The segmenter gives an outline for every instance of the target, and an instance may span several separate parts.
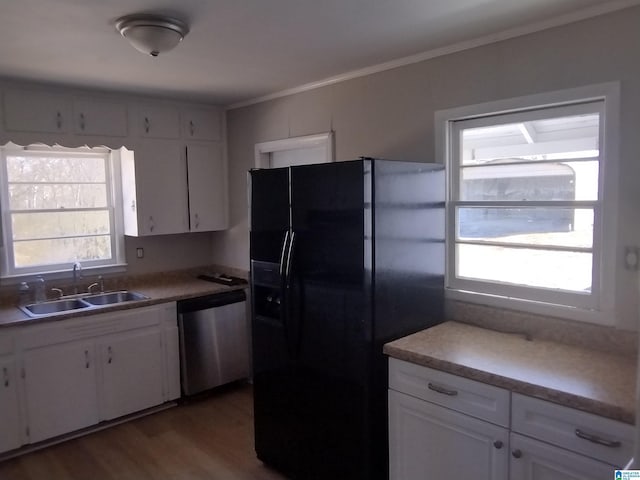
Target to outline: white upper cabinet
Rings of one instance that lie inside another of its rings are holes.
[[[184,139],[195,140],[220,141],[222,137],[222,131],[221,111],[217,108],[191,108],[182,111],[182,135]]]
[[[227,202],[226,171],[222,151],[222,146],[218,143],[190,143],[187,147],[188,185],[190,228],[191,232],[222,230],[227,228]]]
[[[140,236],[182,233],[189,231],[188,224],[188,202],[186,165],[183,146],[179,141],[163,140],[143,140],[138,142],[132,155],[122,155],[123,200],[125,235]]]
[[[135,134],[141,137],[154,138],[177,139],[180,135],[180,116],[177,108],[166,106],[150,104],[142,104],[137,106],[136,117],[136,123]]]
[[[4,119],[4,127],[6,131],[13,132],[65,133],[72,130],[71,103],[69,97],[59,94],[25,90],[6,90],[3,97]]]
[[[81,135],[109,136],[122,137],[126,136],[128,132],[127,109],[126,105],[122,103],[106,100],[98,100],[91,98],[78,98],[73,100],[73,109],[74,113],[73,126],[74,133]]]
[[[5,120],[0,126],[0,140],[26,145],[34,143],[58,144],[69,147],[87,145],[91,147],[104,145],[110,148],[125,147],[130,153],[121,154],[122,205],[126,236],[159,235],[224,230],[228,223],[228,206],[227,171],[223,133],[223,109],[213,105],[185,103],[162,100],[140,99],[104,94],[93,95],[60,89],[5,87],[0,83],[2,98],[0,118]]]

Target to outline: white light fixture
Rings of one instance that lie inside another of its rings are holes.
[[[179,44],[189,31],[188,25],[183,21],[173,18],[159,15],[141,14],[123,16],[116,21],[116,28],[130,43],[136,49],[141,52],[155,57],[174,48]]]

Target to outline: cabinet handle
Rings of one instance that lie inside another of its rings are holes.
[[[56,125],[58,129],[61,129],[62,127],[62,115],[60,111],[58,111],[56,115]]]
[[[85,129],[85,117],[83,113],[80,113],[80,127],[83,132]]]
[[[131,204],[131,208],[132,212],[135,212],[136,210],[136,205],[135,200],[132,200]]]
[[[429,389],[438,393],[450,396],[455,396],[459,393],[455,390],[453,390],[447,389],[441,386],[433,384],[434,383],[429,382],[428,385]]]
[[[85,350],[85,368],[90,368],[89,350]]]
[[[522,457],[522,453],[521,450],[517,449],[516,449],[512,451],[512,456],[517,459],[518,459]]]
[[[153,218],[151,215],[149,218],[149,228],[150,232],[153,232],[155,227]]]
[[[195,125],[193,121],[192,120],[189,122],[190,130],[190,135],[193,136],[195,132]]]
[[[9,373],[7,367],[3,367],[3,373],[4,385],[5,387],[9,387],[10,382],[9,381]]]
[[[580,438],[591,442],[600,445],[611,448],[618,448],[622,445],[620,441],[614,441],[605,439],[596,435],[586,433],[579,429],[575,429],[575,435]]]
[[[148,118],[149,117],[145,117],[144,122],[145,133],[147,133],[148,134],[150,130],[150,122]]]
[[[498,440],[493,443],[493,444],[496,449],[501,449],[503,446],[503,442],[499,440]]]
[[[110,346],[108,346],[108,364],[111,364],[113,359],[112,351],[112,347]]]
[[[199,217],[197,213],[195,215],[195,228],[198,229],[199,227]]]

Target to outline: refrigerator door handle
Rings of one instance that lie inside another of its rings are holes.
[[[290,236],[289,246],[287,254],[285,273],[285,285],[284,292],[285,304],[284,306],[286,323],[285,326],[287,346],[290,355],[292,359],[296,359],[299,355],[299,331],[300,325],[291,325],[293,303],[291,299],[292,295],[292,274],[296,233],[292,229]]]
[[[285,260],[288,258],[287,255],[289,244],[289,229],[285,233],[280,259],[280,266],[279,271],[280,275],[281,285],[284,286],[285,278]]]
[[[293,254],[294,247],[296,235],[294,231],[291,231],[289,246],[288,250],[287,257],[285,272],[285,279],[286,285],[284,286],[288,289],[291,285],[291,269]]]
[[[280,296],[281,300],[280,311],[280,319],[282,324],[285,344],[288,353],[291,355],[289,346],[290,344],[289,319],[289,307],[287,287],[287,277],[289,257],[289,253],[291,245],[292,236],[288,229],[285,233],[280,260],[280,267],[279,271],[280,275]]]

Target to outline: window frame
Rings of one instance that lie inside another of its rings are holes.
[[[7,166],[7,156],[25,151],[30,152],[41,152],[45,155],[50,154],[55,156],[97,154],[103,157],[105,164],[105,179],[107,194],[107,205],[105,209],[109,215],[111,252],[112,256],[107,260],[99,260],[81,261],[84,269],[96,273],[104,273],[121,272],[126,270],[123,222],[120,179],[120,151],[102,147],[91,148],[87,147],[67,148],[57,145],[53,147],[41,144],[34,144],[23,147],[12,143],[0,147],[0,196],[2,208],[0,213],[2,232],[2,245],[0,249],[0,277],[4,283],[13,283],[39,274],[47,278],[63,278],[71,269],[73,262],[52,264],[45,264],[27,267],[16,267],[14,258],[11,219],[12,212],[9,207],[9,196]],[[70,209],[67,211],[82,211]]]
[[[444,161],[447,167],[447,191],[446,214],[447,228],[445,290],[447,298],[498,307],[606,325],[615,324],[615,296],[617,229],[617,197],[619,142],[620,87],[618,81],[601,84],[526,96],[438,111],[435,115],[436,139],[436,156]],[[455,277],[456,218],[456,195],[459,179],[456,161],[455,128],[463,121],[470,125],[476,119],[486,127],[492,120],[496,124],[511,123],[503,119],[515,115],[544,115],[544,111],[551,108],[560,109],[595,101],[602,101],[600,137],[598,201],[595,208],[600,208],[599,221],[594,222],[592,272],[592,290],[590,295],[569,293],[534,287],[527,287],[459,278]]]

